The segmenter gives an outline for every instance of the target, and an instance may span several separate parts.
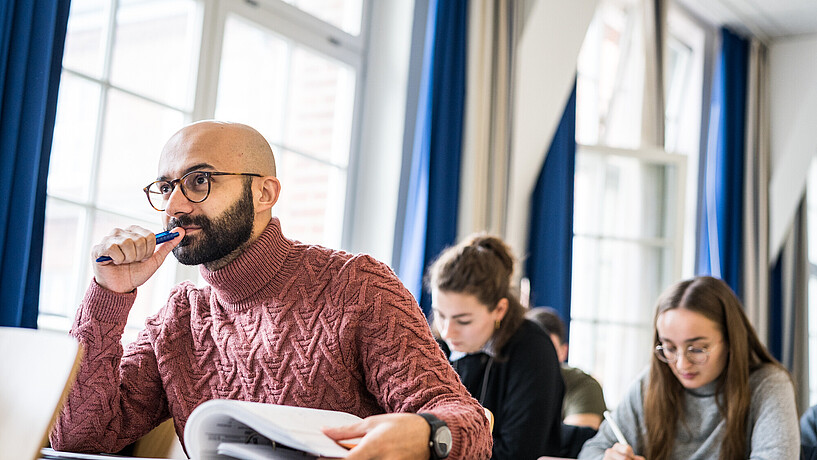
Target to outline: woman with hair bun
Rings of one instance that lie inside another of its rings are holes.
[[[535,459],[543,455],[555,456],[559,453],[562,401],[564,390],[558,359],[551,340],[544,330],[524,317],[525,309],[510,289],[515,259],[508,247],[500,238],[481,234],[472,236],[443,252],[431,266],[425,282],[432,293],[433,323],[439,334],[441,346],[469,392],[494,415],[492,459]]]

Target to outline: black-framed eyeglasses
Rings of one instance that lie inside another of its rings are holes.
[[[158,211],[162,211],[166,210],[168,202],[175,188],[176,184],[178,184],[184,196],[190,201],[194,203],[200,203],[204,201],[208,198],[211,188],[211,176],[242,176],[263,177],[262,175],[253,173],[239,173],[204,171],[192,171],[187,173],[179,179],[167,180],[161,180],[153,182],[143,189],[151,206]]]
[[[706,363],[708,361],[710,353],[710,346],[701,347],[689,346],[684,349],[684,355],[687,361],[693,364],[701,365]],[[676,347],[671,347],[659,345],[656,346],[654,351],[657,358],[661,361],[666,363],[673,364],[677,362],[680,353]]]

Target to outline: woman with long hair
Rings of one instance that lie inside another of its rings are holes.
[[[580,459],[642,459],[657,460],[680,459],[799,459],[799,428],[792,381],[786,369],[773,358],[759,340],[734,292],[720,279],[702,276],[678,283],[663,293],[658,300],[654,320],[654,352],[648,374],[644,372],[633,385],[614,413],[613,418],[625,440],[618,440],[609,422],[603,422],[597,435],[587,442],[579,455]]]
[[[433,323],[439,335],[441,346],[469,392],[494,415],[493,440],[493,459],[535,459],[543,455],[558,455],[560,443],[561,408],[564,389],[557,356],[551,340],[541,327],[524,318],[525,309],[510,289],[515,259],[507,245],[498,238],[482,234],[472,236],[455,246],[444,251],[431,266],[425,283],[431,292],[434,316]]]

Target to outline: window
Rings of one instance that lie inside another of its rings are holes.
[[[581,341],[571,341],[569,363],[595,375],[603,384],[608,405],[615,407],[639,372],[649,363],[652,343],[652,324],[655,301],[664,289],[693,270],[695,208],[697,185],[697,160],[700,136],[704,37],[701,27],[678,10],[670,10],[665,64],[665,144],[661,146],[642,143],[642,112],[645,62],[642,7],[637,0],[604,0],[599,4],[579,55],[577,83],[577,148],[575,183],[572,298],[570,332],[572,337],[583,337]]]
[[[363,62],[364,0],[258,0],[251,2],[228,0],[73,0],[69,19],[48,186],[39,327],[67,329],[92,276],[89,258],[91,247],[113,228],[136,224],[159,232],[161,216],[149,207],[141,188],[156,177],[157,160],[165,141],[184,124],[198,119],[217,118],[249,124],[259,130],[272,144],[286,197],[272,211],[286,222],[285,233],[294,238],[338,247],[341,241],[351,155],[358,114],[360,78]],[[142,286],[128,321],[130,335],[143,326],[144,319],[162,306],[172,285],[184,279],[198,280],[197,268],[181,266],[171,256],[149,282]]]

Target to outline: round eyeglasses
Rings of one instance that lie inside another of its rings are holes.
[[[686,360],[693,364],[701,365],[706,363],[708,361],[710,353],[709,347],[700,347],[688,346],[684,351],[684,356]],[[679,355],[678,348],[659,345],[656,346],[654,351],[657,358],[663,362],[673,364],[677,362]]]
[[[253,173],[237,173],[205,171],[192,171],[187,173],[179,179],[154,181],[143,189],[151,206],[158,211],[165,211],[167,208],[167,204],[175,188],[176,184],[178,184],[184,196],[190,201],[194,203],[200,203],[206,200],[209,195],[211,188],[211,176],[242,176],[263,177],[262,175]]]

